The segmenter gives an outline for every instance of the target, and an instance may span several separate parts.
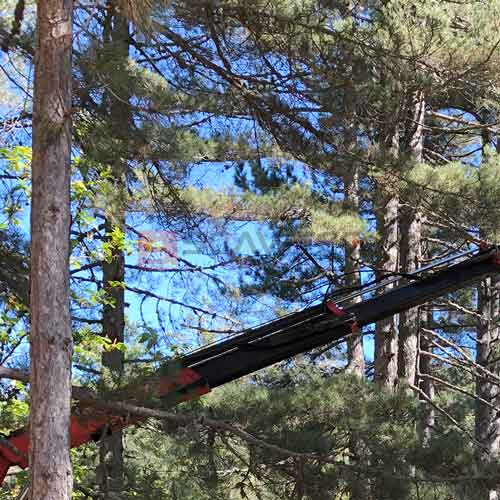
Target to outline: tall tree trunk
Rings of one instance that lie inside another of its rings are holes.
[[[126,186],[126,157],[130,131],[131,117],[129,103],[129,94],[125,77],[129,51],[129,22],[117,12],[111,2],[112,15],[111,20],[110,45],[115,62],[114,67],[115,77],[119,83],[110,95],[110,113],[111,129],[115,143],[120,144],[120,150],[123,154],[123,158],[119,157],[111,163],[111,179],[113,190],[113,200],[109,200],[105,223],[105,240],[111,242],[116,228],[125,234]],[[106,294],[112,303],[103,305],[103,333],[113,342],[124,343],[125,313],[124,288],[119,284],[125,282],[125,256],[122,246],[112,246],[111,257],[103,265],[103,281]],[[101,492],[106,500],[120,497],[123,490],[123,438],[122,431],[115,431],[112,435],[104,437],[100,447],[100,474]],[[124,363],[123,352],[116,348],[102,353],[102,365],[109,369],[114,378],[119,378],[123,375]]]
[[[499,350],[498,343],[500,330],[498,323],[500,309],[499,304],[500,280],[496,278],[489,278],[482,283],[479,290],[479,310],[481,317],[478,327],[476,353],[476,363],[494,373],[500,376]],[[477,458],[480,465],[487,466],[498,463],[500,448],[500,412],[476,399],[475,418],[475,437],[480,445],[477,450]],[[500,405],[500,391],[497,385],[488,381],[487,377],[478,374],[476,378],[476,392],[479,398],[487,401],[496,408]],[[487,500],[498,500],[500,496],[497,488],[492,490],[490,486],[484,486],[479,498]]]
[[[70,179],[72,66],[71,68],[73,2],[69,0],[46,0],[38,3],[33,119],[32,203],[31,212],[31,280],[30,301],[31,323],[30,339],[31,343],[30,448],[29,454],[30,474],[30,499],[35,500],[70,500],[72,493],[72,473],[69,449],[70,445],[69,428],[71,400],[71,361],[73,348],[69,299]]]
[[[412,308],[400,314],[398,357],[398,375],[400,379],[405,379],[408,383],[413,385],[417,383],[416,379],[418,356],[419,308]],[[419,266],[421,259],[422,213],[418,208],[419,200],[414,200],[414,202],[401,208],[401,246],[400,250],[401,270],[405,273],[413,273]],[[406,156],[407,162],[404,169],[410,169],[416,164],[422,161],[424,124],[425,114],[425,101],[423,91],[417,91],[412,96],[409,125],[410,129],[408,136]],[[408,196],[407,200],[412,200],[412,196]]]
[[[355,71],[355,63],[352,56],[352,47],[346,46],[344,50],[346,55],[346,65],[344,85],[344,100],[343,104],[344,134],[343,140],[344,170],[343,174],[344,190],[344,208],[359,215],[360,205],[359,183],[360,169],[356,161],[357,139],[356,92],[354,83]],[[361,285],[361,260],[360,241],[356,240],[351,242],[346,242],[344,249],[345,256],[344,271],[346,277],[345,282],[346,287],[354,289]],[[347,371],[361,380],[365,377],[365,365],[363,337],[361,332],[352,332],[347,339],[347,352],[348,358]],[[360,464],[367,448],[361,439],[356,429],[351,429],[349,437],[349,448],[350,460],[354,466]],[[369,496],[369,484],[361,477],[354,474],[348,485],[351,500],[366,500]],[[348,1],[345,6],[344,16],[350,16],[355,8],[351,1]],[[361,303],[362,297],[355,297],[351,303]]]
[[[499,360],[500,354],[499,342],[500,338],[500,278],[492,277],[483,281],[478,289],[478,307],[481,318],[477,330],[476,355],[476,363],[494,373],[500,376],[500,364]],[[498,463],[500,450],[500,412],[477,399],[475,403],[475,436],[478,443],[475,455],[480,466],[490,466]],[[495,407],[500,406],[500,389],[497,385],[492,383],[479,372],[476,376],[476,393],[478,397],[490,403]],[[500,500],[500,483],[494,489],[490,485],[483,485],[478,497],[487,500]],[[482,136],[483,153],[490,140],[489,133],[484,129]],[[488,114],[485,110],[482,116],[484,124],[488,123]],[[497,141],[497,152],[499,149],[499,142]]]
[[[391,191],[389,187],[381,185],[377,188],[378,193],[375,208],[377,219],[377,225],[380,233],[379,252],[377,267],[377,278],[381,279],[397,271],[398,267],[399,241],[398,234],[399,200],[397,194]],[[397,378],[397,344],[398,316],[396,315],[376,323],[375,342],[375,379],[382,386],[390,390],[394,389]],[[381,143],[384,168],[394,168],[399,158],[399,124],[391,120],[392,124],[388,131],[384,131]],[[381,293],[390,289],[393,285],[387,285]]]
[[[113,250],[111,260],[103,264],[103,280],[107,297],[113,305],[105,305],[103,309],[103,333],[113,342],[123,342],[125,321],[124,314],[124,288],[115,284],[124,282],[124,268],[125,260],[122,250]],[[105,499],[119,498],[119,494],[123,489],[123,438],[122,431],[118,430],[103,438],[100,445],[100,473],[101,493]],[[124,364],[123,352],[117,349],[113,349],[102,353],[102,364],[111,371],[113,378],[119,378],[123,372]],[[110,234],[116,227],[120,227],[120,221],[107,217],[106,222],[106,239],[110,239]]]
[[[347,55],[347,76],[344,83],[344,128],[343,151],[345,157],[344,166],[345,171],[343,176],[344,186],[344,208],[358,214],[360,206],[359,183],[359,166],[353,161],[357,147],[356,128],[356,99],[353,81],[354,66],[351,57]],[[351,288],[358,287],[361,283],[361,277],[360,272],[361,264],[360,241],[347,242],[345,246],[345,262],[344,271],[346,275],[346,287]],[[347,341],[348,357],[348,371],[361,378],[364,378],[365,363],[362,333],[349,336]],[[357,297],[351,302],[356,303],[361,301],[362,297]],[[353,8],[349,3],[349,13]]]
[[[378,259],[377,264],[377,278],[382,279],[387,275],[397,271],[398,265],[398,230],[399,200],[396,194],[390,192],[390,188],[380,185],[377,189],[376,207],[377,225],[380,234]],[[397,346],[398,316],[396,315],[376,323],[375,335],[375,381],[380,387],[390,391],[394,390],[397,380]],[[389,167],[393,169],[399,155],[399,136],[396,125],[389,143],[384,144],[384,165],[390,162]],[[385,497],[386,489],[382,475],[372,483],[372,498],[377,500]],[[380,293],[387,291],[393,287],[390,283]],[[382,463],[377,466],[383,467]]]
[[[345,262],[344,271],[346,275],[345,283],[348,289],[357,287],[361,285],[361,254],[359,241],[354,241],[345,244]],[[363,339],[362,332],[352,334],[347,338],[348,360],[347,370],[351,373],[360,378],[364,378],[365,370],[365,365]],[[359,212],[359,172],[358,168],[353,166],[351,171],[344,176],[346,206],[351,210]],[[362,301],[362,297],[358,296],[353,299],[351,303],[358,303]]]

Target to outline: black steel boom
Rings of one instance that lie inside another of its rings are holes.
[[[355,322],[360,328],[464,287],[500,271],[500,262],[497,247],[480,252],[468,259],[423,277],[416,273],[414,281],[379,295],[374,296],[354,305],[345,307],[343,316],[336,316],[323,304],[311,307],[246,332],[215,345],[197,351],[182,359],[183,365],[194,369],[204,378],[209,387],[213,388],[285,359],[342,338],[351,332],[351,325]]]

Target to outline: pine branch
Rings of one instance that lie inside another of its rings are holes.
[[[455,363],[449,359],[438,355],[434,353],[422,351],[422,354],[431,357],[460,368],[466,369],[471,366],[476,370],[473,372],[469,372],[475,376],[487,376],[490,382],[500,386],[500,377],[495,374],[486,368],[478,364],[459,347],[454,343],[449,341],[435,332],[424,328],[422,328],[423,331],[430,332],[442,340],[449,347],[458,351],[463,357],[463,359],[455,356],[447,350],[443,346],[432,339],[429,339],[432,344],[433,345],[444,352],[448,357],[453,359]]]
[[[21,25],[24,17],[25,5],[25,0],[18,0],[15,8],[11,31],[7,36],[3,37],[0,47],[4,52],[8,53],[9,51],[12,40],[16,38],[19,34],[21,29]]]
[[[474,436],[466,429],[448,412],[435,403],[423,390],[410,383],[409,386],[410,388],[417,393],[429,404],[440,413],[446,417],[449,421],[469,438],[474,444],[480,448],[485,448],[482,444],[476,440]]]
[[[126,285],[125,284],[125,288],[130,291],[146,297],[153,298],[179,306],[193,311],[194,312],[208,315],[214,318],[220,318],[226,321],[231,322],[235,324],[239,324],[239,322],[229,317],[220,315],[209,310],[188,304],[174,299],[159,295],[155,293],[148,290],[139,289],[139,288]]]
[[[481,402],[492,409],[496,411],[498,410],[498,406],[493,404],[474,393],[472,393],[456,385],[442,379],[429,374],[422,373],[418,373],[418,377],[422,378],[426,378],[446,387],[469,397],[473,399]]]

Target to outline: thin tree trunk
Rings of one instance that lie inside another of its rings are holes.
[[[416,307],[400,313],[398,357],[398,376],[400,380],[404,379],[409,384],[415,385],[416,381],[418,354],[419,312],[419,308]],[[421,212],[407,209],[401,219],[401,265],[403,273],[411,273],[417,269],[421,260],[420,250],[421,242]]]
[[[354,241],[345,244],[345,264],[344,271],[346,275],[345,283],[348,289],[354,289],[361,285],[361,273],[360,275],[361,262],[360,241]],[[350,336],[347,341],[348,355],[348,361],[347,370],[351,373],[360,378],[364,378],[365,372],[365,361],[364,354],[363,337],[361,332]],[[359,211],[359,173],[357,168],[355,166],[350,173],[345,175],[345,196],[348,207],[354,211]],[[350,303],[358,303],[362,301],[362,296],[357,296]]]
[[[430,442],[435,424],[435,409],[429,404],[424,401],[425,408],[420,428],[422,428],[420,432],[423,446],[427,446]],[[423,376],[420,380],[420,387],[429,400],[433,400],[435,392],[434,382],[429,378]],[[432,362],[430,356],[420,356],[418,370],[424,375],[432,375]],[[421,351],[432,352],[433,347],[427,336],[428,334],[420,334],[419,339],[419,346]],[[426,313],[421,313],[421,323],[427,327],[428,318],[432,318],[432,312],[428,312]]]
[[[357,145],[356,130],[356,99],[352,76],[354,69],[352,59],[348,56],[347,64],[350,68],[350,73],[345,81],[344,96],[344,142],[343,147],[345,159],[344,186],[344,208],[358,214],[360,207],[359,182],[359,167],[353,160]],[[345,262],[344,271],[346,275],[345,283],[348,288],[358,287],[361,283],[361,277],[360,273],[361,263],[360,241],[346,242],[345,249]],[[362,333],[348,337],[347,341],[348,357],[348,371],[361,378],[364,378],[365,364]],[[361,301],[362,297],[357,297],[351,302],[356,303]],[[353,8],[349,4],[349,9]]]
[[[377,264],[377,278],[382,279],[387,275],[397,271],[399,250],[398,243],[398,230],[399,200],[397,196],[384,186],[378,186],[377,191],[375,211],[377,218],[377,226],[380,234],[378,259]],[[381,388],[391,391],[395,389],[397,380],[397,350],[398,314],[376,323],[375,336],[375,381]],[[396,124],[392,132],[382,144],[384,156],[384,165],[394,168],[399,155],[399,142],[398,125]],[[382,475],[374,479],[372,486],[372,499],[385,499],[385,487]],[[381,293],[391,289],[394,285],[387,285]],[[383,467],[383,463],[375,465]]]
[[[110,114],[111,128],[114,140],[121,145],[120,150],[126,155],[131,122],[127,83],[120,81],[121,77],[125,80],[129,49],[129,22],[113,9],[110,44],[115,61],[115,77],[120,83],[110,97]],[[103,263],[103,282],[107,297],[112,303],[103,305],[103,333],[114,343],[124,343],[125,315],[125,306],[124,287],[119,285],[125,281],[125,256],[122,246],[112,246],[111,256],[109,260]],[[106,500],[120,497],[123,490],[123,431],[116,431],[102,440],[100,448],[100,474],[101,492]],[[109,200],[105,223],[105,241],[112,242],[112,233],[118,229],[125,234],[126,186],[126,160],[119,157],[111,164],[111,181],[113,185],[113,200]],[[124,368],[124,358],[122,350],[114,349],[102,353],[102,365],[108,368],[114,378],[121,378]]]
[[[114,305],[104,305],[103,310],[103,333],[113,342],[124,342],[124,288],[116,284],[124,281],[125,260],[122,250],[113,250],[111,261],[103,264],[103,279],[107,297]],[[123,432],[119,430],[110,435],[103,438],[100,444],[100,474],[101,492],[105,499],[119,498],[119,494],[123,489]],[[121,377],[124,365],[124,358],[122,350],[114,349],[102,353],[102,365],[110,369],[114,378]],[[112,222],[110,218],[106,218],[107,239],[115,227],[120,227],[121,220]]]
[[[478,290],[478,307],[481,317],[477,330],[476,355],[476,363],[486,368],[494,374],[500,375],[500,363],[494,360],[499,360],[499,352],[500,328],[498,324],[500,317],[500,279],[496,277],[491,277],[482,282]],[[500,405],[500,390],[498,386],[489,382],[487,378],[477,374],[476,379],[476,393],[481,400],[477,399],[475,403],[475,437],[479,444],[476,450],[477,461],[480,466],[489,466],[498,464],[500,449],[500,413],[481,401],[484,400],[497,407]],[[487,500],[500,500],[500,483],[494,489],[490,484],[482,487],[478,497]],[[483,151],[490,141],[489,135],[485,129],[482,139]],[[497,140],[497,152],[500,147]],[[485,115],[484,122],[489,121]]]
[[[398,373],[399,379],[404,379],[407,383],[415,385],[418,359],[419,308],[412,308],[400,314],[398,357]],[[406,206],[401,208],[401,247],[400,251],[401,269],[403,273],[411,273],[419,267],[421,259],[422,214],[418,207],[418,199],[413,203],[409,203],[414,206]],[[410,129],[407,152],[407,169],[422,161],[424,123],[425,115],[425,99],[422,91],[417,91],[412,95]],[[412,200],[412,196],[408,196],[407,200]]]
[[[398,229],[399,201],[396,194],[379,194],[376,208],[377,222],[380,234],[379,253],[377,278],[382,279],[387,275],[397,271],[399,250],[398,245]],[[397,346],[398,314],[376,323],[375,342],[375,379],[382,386],[390,390],[394,389],[397,379]],[[396,156],[398,138],[396,133],[393,138],[392,153]],[[393,285],[387,285],[384,291],[389,290]]]
[[[32,203],[31,212],[31,271],[30,310],[31,314],[30,425],[30,499],[35,500],[70,500],[72,493],[72,473],[69,449],[70,445],[69,426],[71,399],[71,378],[72,338],[69,299],[70,164],[71,142],[71,94],[72,70],[71,63],[73,2],[69,0],[47,0],[37,4],[37,36],[33,117]]]
[[[358,215],[360,208],[359,180],[360,174],[360,169],[355,159],[357,146],[356,90],[354,85],[355,65],[351,52],[352,48],[347,46],[345,50],[346,56],[346,77],[344,81],[344,135],[343,139],[344,169],[343,175],[344,187],[344,208]],[[356,239],[355,241],[347,242],[344,247],[345,256],[344,271],[346,277],[345,282],[346,287],[354,289],[361,285],[361,256],[360,241]],[[348,364],[346,368],[348,372],[360,379],[365,379],[365,364],[363,338],[362,332],[348,336],[347,345]],[[366,447],[356,430],[352,429],[349,436],[349,448],[350,460],[354,466],[360,464],[362,455],[366,455]],[[348,486],[351,500],[366,500],[369,496],[369,484],[360,477],[354,475],[350,478]],[[346,16],[351,15],[355,6],[349,0],[346,5]],[[363,297],[356,297],[350,303],[359,303]]]
[[[482,317],[478,327],[476,353],[476,363],[494,373],[500,375],[500,365],[498,361],[491,361],[498,359],[498,345],[500,329],[497,324],[499,316],[499,300],[500,282],[499,278],[489,278],[482,283],[479,290],[479,310]],[[500,413],[496,411],[490,406],[483,403],[478,398],[476,402],[475,417],[475,436],[480,445],[477,450],[477,458],[480,465],[487,466],[498,463],[500,448]],[[500,403],[500,392],[498,386],[490,382],[479,374],[476,379],[476,392],[478,397],[498,407]],[[480,496],[486,500],[498,500],[500,496],[497,488],[492,490],[490,486],[484,486]]]
[[[377,221],[377,228],[380,235],[377,264],[377,277],[380,281],[387,275],[397,272],[399,259],[399,197],[392,187],[392,183],[382,178],[376,188],[375,205],[375,213]],[[393,106],[382,113],[382,122],[380,134],[381,166],[382,172],[399,169],[400,153],[400,122],[401,106],[400,102],[401,90],[401,83],[392,76],[388,78],[382,77],[382,86],[389,86]],[[394,390],[397,380],[397,338],[399,314],[378,322],[375,329],[375,379],[379,385],[389,390]],[[379,292],[383,293],[394,286],[388,285]]]

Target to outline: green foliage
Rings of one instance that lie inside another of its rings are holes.
[[[269,500],[295,498],[298,482],[304,490],[304,499],[339,498],[344,488],[355,479],[376,489],[378,484],[384,485],[376,498],[398,500],[405,494],[410,498],[429,500],[454,495],[458,498],[465,498],[459,493],[475,487],[473,477],[478,471],[472,467],[472,450],[462,433],[443,419],[438,422],[446,431],[436,434],[427,446],[422,448],[418,428],[422,408],[419,402],[402,391],[391,394],[373,390],[373,386],[349,377],[331,377],[309,367],[305,369],[267,371],[266,376],[256,380],[230,384],[220,389],[200,403],[189,403],[183,410],[205,415],[242,427],[265,443],[305,455],[299,471],[296,459],[244,440],[229,433],[216,433],[202,426],[182,427],[161,421],[143,428],[127,431],[126,487],[123,498],[160,499],[165,500],[265,498]],[[350,437],[354,434],[359,443],[355,464],[351,461],[349,449]],[[92,467],[82,475],[83,484],[92,483]]]
[[[309,187],[298,184],[294,184],[290,186],[283,186],[261,195],[248,192],[241,194],[220,193],[209,189],[200,190],[189,188],[183,192],[183,197],[195,211],[201,214],[208,214],[212,217],[233,219],[262,221],[276,223],[280,221],[297,220],[299,224],[295,229],[296,237],[300,239],[338,242],[367,236],[366,223],[356,214],[343,211],[341,203],[329,203],[321,200]]]
[[[4,177],[11,180],[3,196],[4,201],[2,205],[0,224],[0,229],[6,229],[10,227],[16,227],[20,226],[24,209],[27,204],[27,200],[30,194],[30,187],[29,183],[31,160],[31,148],[20,146],[12,147],[0,147],[0,177]]]
[[[18,382],[11,382],[11,390],[16,393],[19,399],[9,398],[0,402],[0,432],[8,434],[11,430],[22,426],[26,424],[28,415],[28,404],[26,400],[27,394],[25,384]]]

